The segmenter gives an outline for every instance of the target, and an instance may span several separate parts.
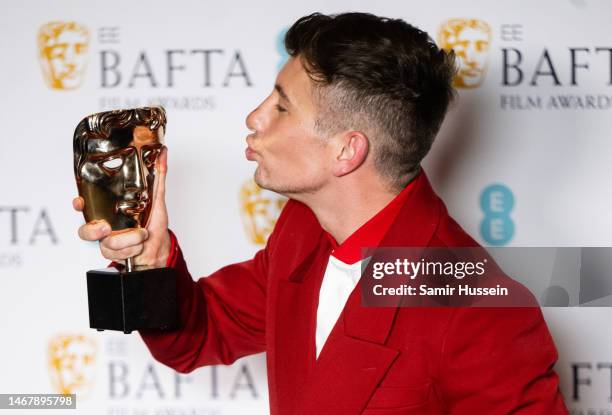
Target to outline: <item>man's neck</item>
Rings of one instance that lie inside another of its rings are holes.
[[[350,183],[338,183],[334,186],[329,186],[306,200],[302,200],[314,213],[323,229],[335,239],[338,244],[342,244],[347,238],[385,207],[399,192],[381,184],[378,180],[355,180]]]

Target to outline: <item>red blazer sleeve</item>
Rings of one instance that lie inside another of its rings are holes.
[[[458,308],[449,324],[440,365],[440,393],[450,415],[467,415],[478,414],[555,415],[568,414],[558,387],[558,378],[553,369],[557,356],[557,352],[539,307],[524,308]]]
[[[178,277],[177,288],[181,327],[178,331],[166,332],[140,331],[141,336],[155,359],[180,372],[189,372],[200,366],[214,364],[230,364],[240,357],[265,351],[266,290],[269,246],[257,252],[253,259],[224,267],[207,277],[201,278],[196,282],[192,279],[175,236],[171,233],[172,247],[168,265],[174,268]]]

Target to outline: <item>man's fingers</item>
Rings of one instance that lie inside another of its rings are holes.
[[[143,228],[138,228],[114,233],[102,240],[101,245],[113,251],[119,251],[143,243],[148,239],[148,231]]]
[[[141,254],[144,248],[144,242],[148,237],[148,231],[143,228],[136,228],[112,233],[100,241],[100,249],[103,256],[107,259],[117,261],[136,256]]]
[[[77,211],[83,211],[84,207],[84,200],[81,196],[74,198],[72,202],[73,208]]]
[[[111,228],[109,224],[103,220],[99,221],[93,221],[89,223],[83,225],[79,228],[78,233],[79,237],[84,240],[89,241],[97,241],[111,234]]]
[[[102,244],[101,243],[100,247],[102,255],[107,259],[113,261],[119,261],[128,258],[134,257],[141,254],[144,248],[144,244],[140,244],[132,246],[127,247],[119,250],[110,249]]]

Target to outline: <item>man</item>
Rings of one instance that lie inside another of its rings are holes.
[[[557,354],[539,308],[506,309],[363,307],[359,300],[361,247],[477,246],[475,242],[450,217],[419,166],[431,146],[452,97],[453,56],[437,48],[427,34],[403,22],[357,12],[331,16],[315,14],[301,18],[287,32],[285,43],[291,58],[278,75],[273,91],[248,117],[247,158],[258,163],[254,179],[261,186],[290,197],[265,248],[248,261],[231,265],[195,282],[191,279],[175,237],[167,229],[168,219],[164,201],[165,153],[159,157],[156,195],[149,227],[113,235],[105,223],[86,224],[78,230],[82,239],[99,240],[103,256],[116,262],[135,255],[137,263],[172,266],[178,271],[182,329],[171,333],[140,332],[156,359],[184,373],[206,364],[230,364],[241,356],[266,351],[271,414],[566,414],[553,368]],[[82,200],[75,199],[75,208],[82,209]]]

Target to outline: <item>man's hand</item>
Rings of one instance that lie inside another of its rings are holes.
[[[156,162],[156,173],[153,194],[154,198],[148,223],[146,228],[135,229],[135,228],[118,231],[112,231],[110,226],[105,220],[93,221],[83,225],[79,228],[78,233],[80,238],[87,241],[99,241],[103,257],[112,261],[121,262],[127,258],[134,257],[134,265],[150,265],[156,267],[165,267],[171,244],[168,229],[168,216],[165,201],[165,181],[167,169],[167,147],[163,148]],[[73,208],[81,212],[84,208],[84,198],[76,197],[73,201]]]

